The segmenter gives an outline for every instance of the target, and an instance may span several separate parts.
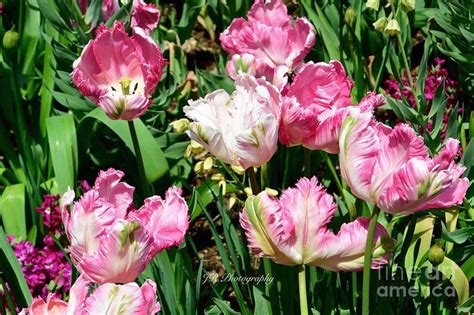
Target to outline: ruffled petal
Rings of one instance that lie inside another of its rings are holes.
[[[128,209],[133,201],[133,195],[135,188],[126,183],[121,181],[125,174],[121,171],[120,171],[111,168],[106,171],[100,171],[95,183],[94,188],[99,194],[99,198],[104,198],[105,200],[113,205],[116,211],[117,218],[125,218]]]
[[[184,241],[184,236],[189,226],[189,210],[187,205],[181,194],[181,188],[173,187],[168,189],[165,200],[158,196],[154,196],[146,199],[145,204],[137,211],[131,213],[131,217],[137,218],[143,223],[144,227],[153,239],[153,248],[154,254],[172,246],[178,245]]]
[[[370,219],[366,218],[359,218],[350,223],[342,225],[338,234],[328,233],[319,244],[318,251],[320,256],[311,264],[334,271],[357,271],[362,270],[364,263],[364,256]],[[386,230],[382,225],[377,223],[375,228],[373,248],[373,255],[371,269],[378,269],[387,264],[390,256],[389,250],[391,250],[392,242],[389,238]]]

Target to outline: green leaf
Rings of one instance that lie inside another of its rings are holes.
[[[458,301],[459,305],[461,305],[468,300],[469,296],[469,282],[461,268],[453,261],[447,257],[445,257],[442,263],[438,267],[439,271],[443,273],[443,274],[454,286],[458,296]]]
[[[178,33],[181,41],[183,41],[189,38],[195,25],[200,11],[202,7],[206,4],[206,0],[185,0],[184,3],[181,17],[179,22],[177,26]]]
[[[51,156],[56,181],[58,185],[61,194],[67,191],[68,187],[74,188],[75,186],[76,177],[78,165],[78,156],[76,135],[76,131],[73,115],[64,114],[66,115],[48,117],[46,121],[46,125]]]
[[[14,184],[16,185],[7,186],[4,191],[0,199],[0,212],[5,230],[8,235],[13,235],[17,238],[24,240],[27,238],[27,234],[25,214],[25,184]]]
[[[411,242],[409,247],[405,256],[405,267],[407,271],[408,278],[410,279],[412,274],[410,271],[413,267],[419,266],[423,257],[429,250],[431,246],[431,242],[435,220],[436,218],[433,216],[426,216],[418,219],[417,221]],[[408,226],[405,232],[405,237],[407,237]],[[418,248],[417,252],[414,251]],[[419,242],[419,247],[417,245]]]
[[[470,237],[474,234],[474,227],[468,227],[460,229],[457,230],[452,232],[448,232],[444,224],[442,224],[442,239],[457,244],[463,244]]]
[[[255,301],[255,307],[254,314],[260,314],[265,315],[272,314],[271,304],[268,297],[264,295],[264,294],[257,286],[253,286],[253,293]]]
[[[322,38],[325,47],[329,55],[330,59],[340,59],[339,46],[340,44],[338,35],[334,30],[328,20],[326,16],[318,5],[316,1],[303,0],[301,3],[308,14],[309,19],[315,27],[318,33]],[[316,11],[312,8],[311,3],[314,3]]]
[[[14,253],[12,248],[7,240],[6,235],[2,227],[0,227],[0,270],[9,285],[14,297],[15,297],[15,301],[20,308],[26,307],[30,304],[31,300],[31,295],[28,287],[23,275],[23,273]]]
[[[149,183],[153,183],[164,175],[169,171],[169,166],[164,154],[159,145],[146,126],[140,119],[136,119],[135,125],[142,155],[146,176]],[[90,131],[91,129],[89,123],[91,122],[98,122],[102,123],[113,131],[125,144],[133,153],[134,150],[131,136],[127,121],[119,120],[112,120],[106,116],[102,109],[97,108],[82,119],[78,126],[79,134],[85,136],[83,143],[88,146],[88,140],[91,135]]]

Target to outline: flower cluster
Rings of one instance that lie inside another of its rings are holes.
[[[385,98],[372,92],[355,105],[351,96],[352,83],[339,60],[326,63],[302,62],[315,40],[312,26],[303,18],[294,21],[287,13],[285,5],[279,0],[256,0],[248,14],[248,19],[236,18],[220,37],[224,49],[232,55],[226,67],[229,75],[235,82],[235,92],[231,95],[220,89],[196,101],[190,101],[184,112],[191,121],[187,135],[223,162],[246,169],[261,166],[269,161],[277,149],[277,142],[289,146],[302,145],[311,150],[323,150],[329,153],[339,153],[341,173],[354,195],[389,213],[406,215],[418,211],[436,208],[447,208],[461,203],[468,186],[468,181],[463,175],[465,168],[454,162],[458,146],[458,140],[448,139],[438,155],[430,159],[427,148],[411,127],[400,123],[393,129],[375,120],[373,111],[385,102]],[[342,226],[336,235],[327,228],[336,208],[331,198],[318,183],[317,179],[301,178],[295,187],[283,192],[279,200],[264,192],[248,198],[240,218],[251,249],[260,256],[268,257],[278,263],[289,265],[313,265],[332,270],[360,270],[363,264],[365,247],[368,236],[368,219],[361,218]],[[384,226],[376,225],[372,246],[373,252],[372,268],[379,268],[388,261],[389,252],[393,245]],[[426,89],[430,100],[442,72],[440,60],[437,67],[431,70]]]
[[[153,196],[146,199],[143,206],[137,210],[132,205],[134,188],[121,180],[125,173],[112,169],[99,173],[94,185],[76,202],[74,202],[75,194],[71,189],[63,196],[61,214],[67,237],[70,243],[69,250],[71,258],[81,275],[71,288],[69,303],[65,305],[50,295],[45,302],[46,292],[30,306],[29,313],[34,313],[33,307],[49,307],[50,302],[59,307],[65,307],[68,313],[77,314],[102,314],[109,308],[124,309],[134,314],[155,314],[160,307],[156,300],[156,284],[148,279],[140,289],[134,281],[155,256],[159,252],[182,242],[189,224],[188,208],[179,188],[173,187],[167,190],[165,200],[158,196]],[[27,247],[21,257],[32,257],[31,247]],[[38,265],[34,262],[33,267]]]
[[[47,228],[47,232],[42,241],[43,247],[36,247],[30,242],[26,240],[15,241],[14,236],[8,236],[8,240],[12,246],[19,263],[21,267],[28,286],[33,296],[40,296],[45,299],[50,293],[48,288],[53,282],[55,285],[55,294],[60,296],[64,293],[68,293],[71,285],[71,268],[64,254],[58,246],[53,238],[56,234],[60,236],[62,222],[59,201],[60,195],[45,195],[41,206],[35,209],[41,214],[44,226]]]
[[[444,90],[447,96],[446,112],[443,117],[443,127],[441,133],[442,140],[445,136],[448,122],[451,113],[457,103],[459,91],[458,83],[449,73],[447,69],[442,65],[447,61],[438,57],[434,59],[434,64],[427,68],[428,72],[425,82],[424,91],[424,95],[427,101],[431,102],[434,99],[435,93],[439,86],[444,82]],[[387,79],[385,82],[385,92],[393,98],[398,99],[406,98],[413,108],[416,108],[414,97],[411,91],[406,70],[400,79],[403,85],[401,89],[397,81],[393,79]],[[428,132],[432,131],[432,125],[429,121],[427,125]],[[431,107],[429,105],[426,112],[428,113]],[[458,108],[459,113],[462,113],[462,108]],[[417,76],[415,75],[413,79],[416,80]]]

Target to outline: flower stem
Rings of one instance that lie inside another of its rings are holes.
[[[369,225],[366,246],[365,250],[363,274],[363,289],[362,296],[363,294],[362,307],[362,315],[369,315],[370,289],[370,276],[371,268],[372,252],[373,242],[375,231],[375,229],[380,211],[380,210],[376,205],[373,210],[371,219]]]
[[[143,160],[139,144],[138,138],[135,127],[134,121],[129,121],[128,123],[130,131],[134,149],[136,157],[139,175],[140,182],[144,195],[147,197],[151,196],[151,193],[150,186],[146,177],[146,175],[144,167]]]
[[[250,181],[252,192],[255,195],[257,195],[260,191],[257,181],[256,175],[253,167],[250,167],[247,171]]]
[[[304,148],[304,176],[309,178],[311,175],[311,155],[312,151],[310,149]]]
[[[300,265],[302,266],[298,266],[298,271],[299,289],[300,309],[300,314],[303,315],[308,315],[307,295],[306,292],[306,282],[305,265]]]
[[[410,88],[410,90],[413,95],[415,102],[417,110],[419,110],[420,106],[416,92],[414,88],[414,84],[407,58],[402,40],[400,33],[397,34],[397,39],[399,48],[402,55],[402,57],[407,73],[407,77],[409,82]]]

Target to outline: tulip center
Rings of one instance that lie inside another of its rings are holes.
[[[132,80],[131,80],[127,78],[123,78],[119,80],[119,84],[120,83],[122,89],[122,93],[125,95],[129,95],[130,93],[130,88]],[[132,93],[133,95],[133,92]]]

